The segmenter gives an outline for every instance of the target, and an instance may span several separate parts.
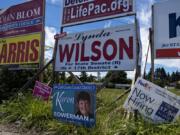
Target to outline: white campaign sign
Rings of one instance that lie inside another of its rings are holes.
[[[154,52],[155,58],[161,59],[166,58],[180,58],[180,7],[180,0],[169,0],[167,1],[154,4],[153,13],[153,19],[154,41]]]
[[[180,97],[172,93],[167,90],[160,87],[156,85],[141,78],[138,78],[127,99],[125,102],[124,107],[129,110],[138,110],[144,117],[152,122],[158,123],[165,122],[171,122],[177,118],[180,114]]]
[[[58,45],[56,55],[55,70],[58,71],[97,71],[120,70],[134,70],[136,63],[136,44],[135,25],[133,24],[131,25],[122,26],[112,28],[96,30],[71,34],[69,34],[64,37],[60,39],[59,38]]]

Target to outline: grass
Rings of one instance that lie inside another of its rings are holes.
[[[0,112],[3,113],[3,117],[0,118],[0,123],[13,123],[18,121],[22,124],[19,126],[23,129],[31,129],[33,128],[42,133],[47,132],[53,135],[110,135],[114,134],[115,135],[180,135],[180,119],[173,123],[157,125],[146,122],[139,116],[138,121],[135,121],[131,113],[127,120],[126,111],[122,107],[123,104],[127,96],[125,96],[120,100],[112,104],[111,103],[117,99],[125,90],[109,89],[105,89],[97,94],[97,99],[96,122],[96,126],[90,129],[68,123],[63,123],[53,119],[51,110],[52,106],[51,107],[51,102],[46,102],[33,98],[30,93],[24,96],[20,96],[14,100],[8,101],[0,105]]]
[[[169,90],[175,94],[180,96],[180,89],[176,89],[174,88]]]

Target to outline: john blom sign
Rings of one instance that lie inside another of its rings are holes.
[[[156,85],[141,78],[138,78],[127,99],[125,102],[124,107],[131,111],[132,110],[137,110],[148,120],[155,123],[170,122],[174,121],[180,114],[180,97],[172,93],[167,90],[160,87]]]
[[[76,24],[86,22],[94,21],[111,18],[115,17],[124,16],[130,14],[134,14],[135,10],[134,8],[135,6],[135,0],[64,0],[63,14],[62,25],[64,26]]]
[[[10,8],[0,10],[0,38],[6,37],[9,36],[16,36],[18,35],[31,33],[38,32],[42,31],[43,27],[43,9],[44,4],[43,1],[45,0],[34,0],[36,1],[31,1],[21,4],[9,7]]]
[[[135,28],[133,23],[132,25],[128,25],[124,26],[97,30],[77,33],[73,34],[69,34],[63,38],[59,39],[58,44],[56,56],[55,69],[57,71],[96,71],[119,70],[134,70],[135,66],[136,58],[136,43]]]

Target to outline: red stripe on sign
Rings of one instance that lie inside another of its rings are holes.
[[[180,58],[180,49],[178,48],[176,49],[157,49],[156,52],[156,58],[166,58],[171,57]]]

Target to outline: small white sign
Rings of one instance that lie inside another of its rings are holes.
[[[56,54],[56,58],[55,69],[57,71],[73,71],[77,72],[82,71],[98,71],[119,70],[123,70],[130,71],[134,70],[136,63],[136,41],[135,26],[136,25],[132,24],[131,25],[121,26],[105,29],[96,30],[77,33],[72,34],[68,34],[64,37],[60,39],[59,38],[58,45]]]
[[[138,78],[127,99],[125,102],[124,107],[129,110],[136,110],[146,118],[144,119],[150,120],[150,121],[155,123],[170,122],[174,121],[180,114],[180,97],[172,93],[167,90],[160,87],[156,85],[141,78]]]

